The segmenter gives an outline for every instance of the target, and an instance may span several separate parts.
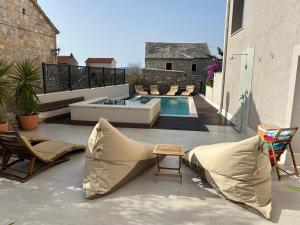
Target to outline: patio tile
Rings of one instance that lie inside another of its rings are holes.
[[[15,225],[24,224],[33,225],[37,224],[54,225],[67,225],[82,224],[86,225],[103,224],[128,224],[132,225],[157,224],[234,224],[244,225],[261,224],[296,224],[295,222],[300,220],[298,213],[300,209],[300,194],[288,189],[286,185],[293,184],[299,185],[300,179],[294,178],[278,182],[273,170],[273,210],[271,222],[264,219],[230,202],[218,197],[213,189],[209,188],[198,179],[196,174],[187,167],[183,166],[183,184],[179,184],[179,179],[172,177],[159,177],[155,183],[155,166],[118,190],[102,198],[87,201],[83,196],[82,181],[85,153],[79,153],[70,155],[71,160],[62,164],[52,167],[23,184],[0,178],[0,221],[7,223],[17,221]],[[124,134],[137,140],[155,143],[164,143],[183,144],[186,150],[199,145],[240,140],[248,136],[237,134],[232,128],[210,127],[211,132],[180,131],[173,130],[143,129],[119,128]],[[41,135],[81,144],[87,143],[92,127],[86,127],[66,125],[42,124],[34,134]],[[177,159],[167,157],[162,162],[172,165],[177,163]]]

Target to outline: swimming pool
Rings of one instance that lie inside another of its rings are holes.
[[[161,108],[160,115],[173,116],[193,116],[193,117],[197,115],[193,99],[192,97],[162,96],[139,96],[132,99],[130,100],[138,104],[142,104],[151,100],[157,98],[161,100]]]

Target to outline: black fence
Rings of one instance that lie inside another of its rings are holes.
[[[101,87],[116,85],[125,84],[125,69],[109,68],[96,67],[82,66],[76,66],[64,64],[44,64],[44,62],[42,66],[43,70],[43,85],[44,93],[56,92],[61,91],[69,91],[88,88]]]

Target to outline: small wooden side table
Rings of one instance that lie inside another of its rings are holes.
[[[161,144],[160,144],[156,144],[152,154],[156,154],[157,162],[157,172],[155,173],[156,177],[159,176],[176,176],[180,177],[181,185],[182,183],[182,162],[184,154],[184,150],[182,145]],[[164,167],[160,166],[160,163],[159,156],[175,156],[179,157],[179,166],[178,168],[168,167]],[[168,170],[176,170],[179,172],[177,173],[164,173],[160,171],[161,169]]]

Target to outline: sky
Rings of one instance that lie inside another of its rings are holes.
[[[85,60],[89,57],[111,57],[116,59],[118,68],[126,66],[130,63],[140,63],[144,66],[145,42],[149,41],[156,42],[207,42],[212,53],[216,55],[216,48],[223,45],[224,28],[226,0],[37,0],[47,15],[60,31],[60,33],[57,37],[57,45],[61,50],[61,55],[73,53],[80,65],[84,65]]]

